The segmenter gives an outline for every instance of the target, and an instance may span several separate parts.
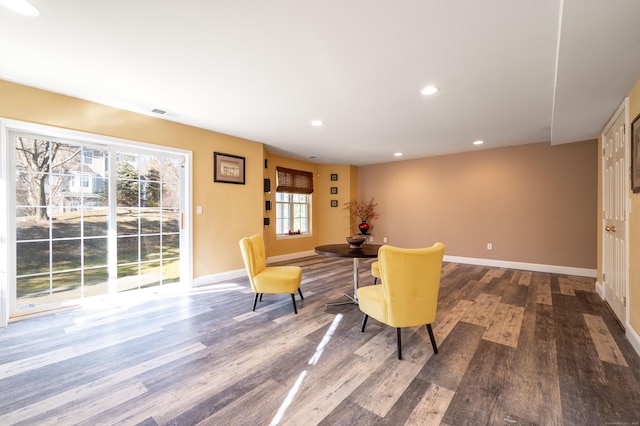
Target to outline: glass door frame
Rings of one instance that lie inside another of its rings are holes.
[[[193,271],[192,267],[193,249],[191,202],[192,198],[192,153],[188,150],[105,136],[14,120],[0,118],[0,146],[2,150],[0,157],[0,196],[5,202],[6,209],[0,209],[0,254],[5,250],[6,255],[0,259],[0,327],[7,324],[10,316],[17,314],[16,299],[16,220],[15,214],[16,198],[14,144],[11,139],[11,134],[16,133],[35,134],[53,138],[83,143],[109,146],[110,157],[114,157],[117,150],[165,154],[183,157],[182,190],[180,206],[180,282],[178,286],[181,290],[193,287]],[[110,224],[109,235],[109,265],[112,269],[111,258],[114,254],[111,241],[115,242],[115,225]],[[111,297],[116,294],[115,278],[109,273],[109,294],[97,297]],[[114,187],[115,179],[114,158],[110,158],[110,187]],[[111,205],[115,203],[115,190],[112,195],[110,190]],[[52,304],[51,308],[58,307]]]

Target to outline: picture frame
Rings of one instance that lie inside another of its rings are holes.
[[[336,187],[331,187],[330,189],[330,193],[333,194],[338,194],[338,188]]]
[[[331,200],[331,207],[338,207],[338,200]]]
[[[640,193],[640,114],[633,121],[631,127],[631,188],[634,193]]]
[[[245,157],[222,153],[218,152],[214,152],[214,182],[228,183],[233,184],[245,184]]]
[[[333,173],[331,174],[330,175],[330,180],[333,181],[338,181],[338,174],[334,173]]]

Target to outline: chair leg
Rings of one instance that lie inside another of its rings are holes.
[[[402,360],[402,355],[401,332],[401,328],[397,328],[397,345],[398,359],[401,360]]]
[[[366,323],[368,318],[368,315],[366,314],[365,313],[363,319],[362,323],[361,332],[364,332],[365,330]]]
[[[294,309],[294,313],[297,314],[297,309],[296,305],[295,298],[294,294],[292,292],[291,297]]]
[[[376,285],[377,283],[377,277],[374,277],[374,279],[373,284]]]
[[[260,298],[259,296],[259,301],[262,302],[262,299],[263,293],[261,293],[259,294]]]
[[[304,298],[300,288],[299,287],[298,292],[300,296],[301,300],[304,300]]]
[[[261,294],[260,293],[256,293],[254,298],[253,307],[252,311],[255,311],[256,306],[259,296],[261,296]]]
[[[428,324],[426,325],[429,335],[432,345],[434,352],[435,353],[436,353],[437,355],[438,351],[431,324]]]

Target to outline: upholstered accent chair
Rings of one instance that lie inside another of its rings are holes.
[[[361,331],[364,332],[368,316],[372,317],[380,322],[396,328],[397,338],[397,349],[398,359],[402,359],[401,328],[426,325],[434,352],[438,351],[431,324],[435,321],[444,251],[444,244],[439,242],[428,248],[406,249],[387,245],[380,247],[378,259],[382,284],[360,287],[357,292],[359,307],[364,314]]]
[[[297,266],[266,266],[266,259],[263,235],[257,234],[250,237],[244,237],[239,242],[243,258],[252,289],[255,294],[252,311],[254,311],[259,298],[261,302],[263,293],[276,294],[290,294],[293,303],[294,313],[298,313],[294,294],[298,292],[302,300],[304,299],[300,288],[302,273],[302,269]]]
[[[374,278],[373,284],[377,284],[377,280],[380,279],[380,272],[379,265],[378,261],[374,261],[371,265],[371,274]]]

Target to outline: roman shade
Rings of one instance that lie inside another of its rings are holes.
[[[276,192],[282,192],[302,194],[309,194],[313,193],[313,174],[309,172],[291,169],[281,167],[277,167],[276,170],[277,171]]]

